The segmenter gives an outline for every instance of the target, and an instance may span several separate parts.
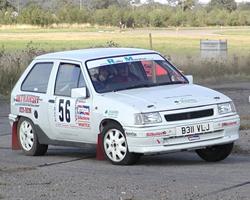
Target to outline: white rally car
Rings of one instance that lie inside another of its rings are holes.
[[[14,88],[11,95],[11,113],[9,117],[14,133],[16,127],[18,142],[25,154],[30,155],[41,155],[45,154],[49,145],[66,145],[97,144],[98,138],[102,138],[101,146],[107,158],[114,164],[133,164],[141,155],[155,154],[187,150],[195,150],[201,158],[207,161],[219,161],[224,159],[231,153],[234,141],[239,138],[239,130],[240,120],[231,99],[220,93],[207,88],[192,84],[191,77],[186,77],[161,55],[155,51],[149,50],[126,48],[100,48],[61,52],[48,54],[36,57],[25,71]]]

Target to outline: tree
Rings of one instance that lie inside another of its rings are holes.
[[[197,27],[206,26],[207,22],[207,18],[208,18],[206,10],[203,8],[198,8],[200,9],[195,9],[184,12],[187,14],[187,25],[194,27]]]
[[[169,12],[165,9],[166,10],[162,9],[156,9],[152,10],[149,14],[150,18],[150,22],[151,26],[156,27],[162,27],[166,26],[167,23],[166,23],[170,17],[170,16]]]
[[[186,17],[187,17],[183,11],[183,10],[178,7],[178,8],[175,9],[175,10],[172,14],[169,20],[167,21],[171,24],[169,25],[176,26],[182,26],[186,24],[186,19],[187,21]]]
[[[131,0],[117,0],[118,3],[120,7],[126,7],[130,5]],[[135,1],[134,1],[135,3],[137,2]]]
[[[84,8],[80,9],[79,7],[75,5],[66,4],[60,8],[56,13],[57,21],[61,23],[84,23],[88,22],[89,14],[89,12]]]
[[[119,4],[118,0],[88,0],[86,1],[87,7],[89,7],[91,9],[101,9],[108,8],[110,6],[115,5],[119,5]]]
[[[168,4],[170,5],[177,6],[181,7],[183,11],[185,11],[191,9],[197,4],[198,0],[167,0]]]
[[[213,25],[211,26],[218,25],[222,26],[227,25],[227,21],[229,13],[227,10],[223,9],[214,9],[210,12],[209,12],[207,21],[207,25]]]
[[[154,4],[155,3],[154,0],[146,0],[146,3],[149,4]]]
[[[23,9],[18,17],[18,22],[23,24],[27,24],[45,26],[53,23],[54,21],[52,14],[50,11],[46,11],[36,4],[29,4],[29,6],[28,6]]]
[[[238,4],[238,9],[240,10],[244,10],[249,11],[250,9],[250,3],[248,2],[243,2]]]
[[[150,9],[146,6],[141,6],[143,7],[139,7],[139,8],[134,10],[135,25],[136,27],[140,27],[149,26],[150,24],[150,18],[148,13],[152,10]]]
[[[209,4],[208,5],[208,6],[210,10],[215,8],[220,9],[225,9],[231,12],[232,11],[236,10],[237,9],[237,5],[235,1],[236,0],[211,0]]]
[[[6,10],[12,8],[10,9],[14,9],[14,7],[6,0],[0,0],[0,10]]]
[[[239,21],[240,16],[238,11],[235,11],[231,12],[228,18],[228,23],[227,21],[228,25],[232,26],[236,26],[240,25],[240,19]]]
[[[184,11],[192,9],[196,4],[197,2],[197,0],[182,0],[181,3],[181,4],[183,7],[183,9]]]

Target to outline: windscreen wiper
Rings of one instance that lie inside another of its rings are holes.
[[[172,82],[168,82],[158,83],[153,86],[156,86],[166,85],[179,84],[186,84],[186,82],[180,81],[176,81]]]

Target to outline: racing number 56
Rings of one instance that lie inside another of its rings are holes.
[[[70,109],[69,111],[70,104],[70,100],[66,100],[64,104],[64,99],[59,99],[59,119],[61,122],[65,122],[63,121],[66,120],[66,122],[70,123]],[[64,118],[65,115],[65,120]]]

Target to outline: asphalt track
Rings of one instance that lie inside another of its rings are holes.
[[[12,151],[10,147],[11,138],[9,125],[7,117],[9,110],[9,104],[1,99],[0,104],[0,199],[102,199],[130,200],[161,199],[189,200],[204,199],[228,200],[233,199],[250,200],[250,157],[248,153],[234,153],[225,160],[217,163],[208,163],[203,161],[193,152],[184,152],[168,154],[156,156],[144,156],[136,165],[130,166],[113,166],[107,161],[97,161],[95,158],[95,148],[90,146],[83,148],[50,147],[46,156],[36,157],[23,156],[22,151]]]

